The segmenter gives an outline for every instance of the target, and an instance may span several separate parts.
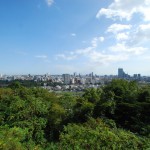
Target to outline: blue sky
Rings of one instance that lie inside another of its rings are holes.
[[[150,0],[73,0],[1,0],[0,3],[0,73],[5,74],[43,74],[47,73],[54,74],[71,73],[75,72],[85,74],[92,72],[102,75],[107,74],[117,74],[117,69],[120,67],[124,68],[125,72],[131,75],[135,73],[140,73],[143,75],[150,75],[150,69],[149,65],[150,61],[150,14]]]

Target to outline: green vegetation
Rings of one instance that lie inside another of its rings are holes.
[[[15,80],[10,80],[12,81],[4,80],[0,80],[0,87],[6,87],[16,82],[19,82],[22,86],[26,87],[30,87],[28,88],[33,87],[40,87],[44,85],[45,83],[47,86],[51,86],[54,87],[58,85],[60,85],[60,86],[64,84],[57,82],[52,82],[51,80],[47,81],[43,81],[37,80],[39,81],[29,80],[21,80],[17,79]]]
[[[105,150],[109,149],[116,150],[125,150],[123,149],[132,150],[146,150],[150,148],[150,86],[145,86],[139,87],[136,82],[130,82],[123,80],[113,80],[110,84],[100,89],[86,89],[82,95],[76,95],[68,92],[59,94],[55,93],[51,93],[44,89],[38,88],[28,88],[23,86],[17,82],[13,83],[7,88],[0,88],[0,150],[59,150],[85,150]]]

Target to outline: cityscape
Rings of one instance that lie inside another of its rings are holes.
[[[8,83],[14,81],[32,81],[36,83],[40,82],[42,87],[51,91],[64,91],[68,90],[71,91],[81,91],[87,88],[92,88],[90,87],[97,88],[103,86],[110,82],[114,79],[124,79],[128,81],[136,81],[141,84],[146,84],[150,83],[150,76],[143,76],[140,74],[136,74],[130,75],[125,72],[123,68],[118,68],[118,72],[117,75],[97,75],[92,72],[92,73],[84,75],[78,74],[75,72],[72,74],[53,75],[48,74],[40,75],[29,75],[31,74],[25,75],[0,75],[0,80],[3,81],[7,81],[7,84],[3,84],[0,86],[7,86]]]
[[[0,150],[150,150],[150,44],[150,0],[0,0]]]

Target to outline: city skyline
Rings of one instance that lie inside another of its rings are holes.
[[[93,72],[86,72],[85,74],[81,74],[80,72],[64,73],[60,74],[52,74],[48,73],[40,74],[29,74],[31,73],[23,74],[7,74],[3,73],[5,74],[0,73],[0,78],[4,76],[61,76],[65,75],[78,76],[92,76],[90,77],[95,76],[117,76],[121,78],[127,78],[125,77],[129,78],[127,77],[133,77],[137,75],[137,76],[141,76],[141,75],[142,74],[135,72],[133,73],[135,74],[129,74],[125,71],[124,70],[123,68],[118,68],[118,71],[117,69],[115,74],[97,74]],[[144,76],[146,75],[142,75],[143,76]],[[149,77],[148,75],[147,77]]]
[[[0,3],[0,46],[1,44],[0,53],[0,74],[43,74],[47,73],[54,74],[60,74],[77,72],[83,74],[94,72],[95,74],[102,75],[108,74],[117,75],[117,68],[123,68],[127,74],[133,75],[134,73],[150,76],[150,69],[148,64],[150,63],[150,42],[149,44],[150,36],[150,0],[125,0],[110,0],[106,1],[94,0],[65,0],[61,1],[55,0],[43,0],[21,1],[17,0],[11,1],[12,0],[2,1]]]

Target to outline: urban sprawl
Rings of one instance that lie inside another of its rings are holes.
[[[141,76],[141,74],[139,74],[129,75],[124,72],[123,68],[118,68],[118,75],[105,75],[101,76],[99,75],[95,75],[92,71],[92,73],[86,75],[82,75],[75,73],[71,75],[72,74],[55,75],[51,75],[47,74],[43,75],[4,75],[1,74],[0,76],[0,80],[3,81],[7,81],[8,83],[12,81],[18,80],[27,81],[40,82],[44,83],[41,85],[41,87],[49,90],[50,91],[81,91],[87,88],[92,88],[90,87],[97,88],[103,86],[108,83],[112,81],[114,79],[124,79],[130,81],[137,81],[137,82],[142,84],[146,84],[150,83],[150,77],[148,76]],[[50,83],[56,83],[52,85],[47,84]]]

